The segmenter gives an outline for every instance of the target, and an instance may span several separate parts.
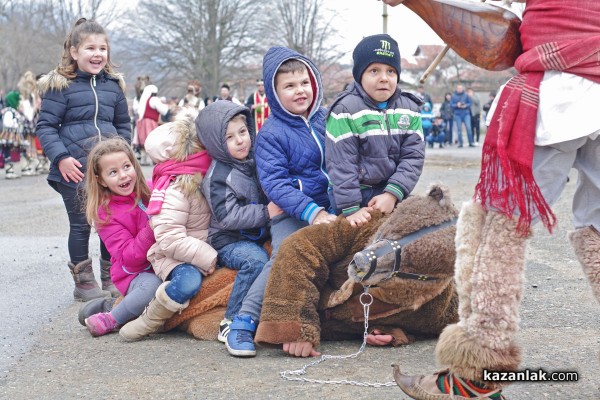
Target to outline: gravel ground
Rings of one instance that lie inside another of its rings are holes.
[[[123,343],[116,334],[93,339],[75,319],[79,305],[71,299],[72,282],[66,266],[67,220],[60,197],[45,182],[45,177],[26,177],[13,181],[4,180],[4,172],[0,171],[0,308],[3,318],[0,328],[0,398],[5,399],[185,399],[206,397],[236,399],[288,398],[293,399],[401,399],[406,398],[396,386],[378,388],[282,381],[280,371],[298,369],[311,360],[290,358],[277,349],[260,349],[255,359],[239,359],[228,356],[225,347],[219,342],[203,342],[179,332],[156,335],[137,343]],[[527,268],[523,302],[521,307],[522,327],[519,337],[524,349],[522,368],[579,372],[579,382],[516,383],[503,391],[508,399],[600,399],[597,352],[600,348],[600,311],[565,235],[570,228],[570,203],[576,175],[573,170],[572,179],[555,208],[560,220],[558,230],[551,236],[538,226],[527,252]],[[308,370],[307,378],[383,383],[393,381],[390,364],[398,362],[407,373],[428,373],[435,369],[434,349],[436,341],[430,340],[399,348],[368,348],[356,359],[332,360]],[[470,197],[478,175],[480,148],[453,148],[427,150],[426,166],[416,192],[421,194],[430,182],[441,182],[450,186],[455,203],[459,205]],[[324,354],[347,355],[359,350],[360,342],[325,342],[321,349]],[[97,260],[97,238],[91,242],[92,254]],[[145,168],[146,176],[150,176],[150,168]]]

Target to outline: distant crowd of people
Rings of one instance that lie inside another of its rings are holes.
[[[442,148],[446,145],[456,145],[460,148],[464,146],[463,137],[463,130],[466,134],[469,148],[479,146],[481,134],[482,113],[485,118],[495,96],[495,92],[490,92],[488,101],[482,106],[479,96],[470,87],[465,90],[464,85],[458,84],[453,92],[446,92],[438,110],[434,114],[434,106],[430,95],[426,93],[423,85],[418,86],[416,95],[423,103],[421,107],[421,114],[424,134],[429,147],[433,148],[436,143]]]

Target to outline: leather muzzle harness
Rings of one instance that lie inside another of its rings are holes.
[[[395,277],[425,281],[439,280],[440,279],[423,274],[419,274],[404,272],[400,271],[401,258],[402,248],[425,235],[433,232],[456,224],[457,218],[452,219],[437,225],[427,226],[409,234],[399,240],[384,239],[377,237],[373,243],[364,250],[358,253],[366,257],[370,262],[369,271],[359,280],[362,282],[368,279],[376,271],[377,265],[377,260],[390,253],[394,253],[394,265],[393,269],[388,276],[380,281],[385,281]],[[385,244],[375,250],[370,250],[369,248],[380,242],[385,242]],[[356,269],[356,260],[354,258],[349,265]]]

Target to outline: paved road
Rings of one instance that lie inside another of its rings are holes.
[[[72,300],[72,282],[66,266],[67,220],[60,197],[45,183],[45,177],[28,177],[13,181],[4,180],[4,172],[0,170],[0,307],[2,318],[0,326],[0,399],[165,399],[215,398],[244,399],[280,398],[301,399],[398,399],[404,397],[397,387],[377,388],[285,382],[279,376],[280,371],[300,368],[306,360],[285,357],[278,349],[260,349],[258,358],[245,360],[229,357],[223,345],[217,342],[202,342],[178,332],[158,335],[137,343],[123,343],[116,334],[94,339],[76,320],[79,304]],[[555,209],[560,218],[559,230],[552,237],[538,227],[527,253],[528,262],[523,303],[521,308],[522,328],[519,339],[524,345],[523,367],[551,371],[573,370],[579,372],[579,381],[572,383],[520,383],[505,389],[508,399],[600,399],[597,353],[600,348],[600,312],[565,236],[570,226],[570,198],[574,187],[573,178]],[[358,359],[330,361],[309,371],[307,377],[375,382],[392,381],[390,364],[398,363],[409,373],[431,372],[435,364],[433,353],[435,342],[430,340],[395,349],[369,347]],[[430,182],[440,181],[449,185],[457,205],[469,198],[477,178],[479,163],[479,149],[427,149],[426,169],[415,192],[421,193]],[[360,342],[325,342],[321,350],[326,354],[344,355],[356,352]],[[98,241],[94,236],[91,242],[92,256],[97,260]]]

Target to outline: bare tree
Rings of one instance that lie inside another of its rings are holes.
[[[337,36],[337,32],[331,22],[337,15],[334,11],[324,8],[320,0],[274,0],[275,9],[263,31],[270,32],[270,43],[279,43],[297,51],[313,60],[323,75],[339,76],[335,73],[328,75],[328,69],[339,70],[338,62],[344,54],[337,50],[330,39]],[[326,92],[325,97],[331,96],[333,92],[338,93],[343,87],[345,81],[327,80]]]
[[[447,86],[452,84],[450,82],[460,81],[462,75],[465,70],[469,70],[473,68],[471,64],[466,61],[455,52],[453,50],[449,50],[448,52],[442,60],[440,64],[440,69],[444,71],[443,78],[444,82]]]
[[[57,62],[60,45],[55,45],[44,29],[43,13],[40,5],[32,1],[18,2],[13,1],[5,4],[0,22],[0,32],[3,38],[0,42],[0,84],[7,91],[15,88],[18,80],[25,71],[30,70],[35,73],[44,72]]]
[[[0,18],[3,19],[7,17],[8,16],[6,12],[12,2],[11,0],[0,0]]]
[[[58,64],[61,56],[64,39],[74,22],[80,17],[84,16],[90,19],[95,19],[105,27],[110,26],[112,21],[117,18],[120,12],[115,0],[94,0],[90,1],[74,0],[47,0],[43,1],[27,0],[0,0],[0,33],[2,37],[0,44],[0,86],[9,90],[14,88],[19,78],[25,71],[30,70],[36,74],[47,72]]]
[[[134,14],[130,15],[129,22],[130,31],[128,53],[131,61],[145,64],[145,73],[151,73],[153,81],[176,85],[185,79],[200,79],[208,92],[216,93],[219,84],[225,80],[234,83],[233,74],[238,75],[242,67],[257,54],[256,40],[260,13],[256,13],[257,4],[250,0],[192,0],[183,2],[178,0],[149,0],[140,3]]]

